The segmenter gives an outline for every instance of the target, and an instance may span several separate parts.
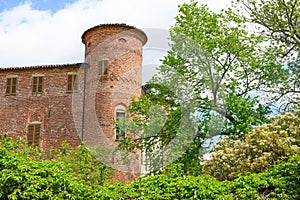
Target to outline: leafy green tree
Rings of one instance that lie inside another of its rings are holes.
[[[299,27],[300,19],[300,0],[236,0],[238,8],[241,4],[243,8],[249,15],[249,21],[255,24],[259,33],[268,37],[269,41],[266,45],[269,45],[271,50],[289,69],[289,78],[285,84],[279,85],[280,87],[267,91],[269,94],[272,93],[271,97],[276,101],[280,100],[284,108],[288,108],[291,106],[295,105],[300,98],[300,84],[299,79],[300,67],[300,56],[299,52],[300,48],[300,25]]]
[[[197,158],[204,138],[213,136],[217,134],[230,135],[242,135],[250,131],[253,125],[259,125],[267,121],[266,116],[270,111],[269,107],[263,104],[255,95],[258,91],[274,87],[283,81],[287,72],[274,54],[265,48],[266,37],[249,32],[246,26],[246,18],[235,14],[231,9],[223,10],[219,13],[212,12],[206,5],[198,6],[194,0],[189,3],[185,3],[179,6],[179,14],[175,17],[176,22],[170,31],[171,49],[162,60],[162,65],[157,68],[159,72],[146,86],[145,95],[136,102],[132,103],[130,110],[135,127],[130,125],[129,132],[139,134],[139,138],[130,137],[123,141],[126,145],[138,147],[152,154],[154,147],[160,149],[163,155],[159,156],[161,164],[166,157],[181,158],[187,165]],[[167,148],[176,138],[180,138],[181,141],[172,146],[185,146],[184,150],[180,148],[171,149]],[[193,157],[186,156],[192,152],[196,154]]]

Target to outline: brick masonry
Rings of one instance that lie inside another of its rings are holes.
[[[142,48],[147,40],[145,33],[134,27],[123,24],[106,24],[93,27],[84,32],[82,36],[82,41],[85,45],[85,63],[26,67],[0,68],[0,133],[9,135],[15,138],[20,137],[27,138],[28,125],[33,122],[40,122],[42,127],[39,146],[47,151],[52,147],[57,148],[61,147],[62,141],[66,141],[74,147],[80,144],[82,135],[87,146],[96,148],[99,146],[104,149],[112,151],[116,145],[115,140],[115,135],[114,124],[116,109],[121,106],[126,108],[129,104],[132,98],[137,98],[141,95],[142,75]],[[117,161],[120,155],[115,154],[109,156],[104,162],[122,171],[116,174],[117,179],[126,180],[135,177],[140,168],[141,161],[136,159],[131,160],[130,165],[125,165]],[[44,78],[44,86],[42,94],[34,96],[32,93],[32,80],[34,75],[42,75]],[[71,73],[77,74],[79,91],[71,93],[67,93],[67,75]],[[17,77],[17,88],[15,96],[6,96],[6,83],[7,77]],[[108,61],[107,74],[103,75],[99,74],[99,62],[104,59]],[[126,179],[123,174],[131,174]]]

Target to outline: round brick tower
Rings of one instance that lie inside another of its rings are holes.
[[[147,37],[143,31],[132,26],[124,24],[103,24],[91,28],[85,31],[82,36],[82,41],[85,45],[85,62],[89,64],[89,68],[87,71],[87,77],[86,81],[87,89],[86,95],[87,99],[86,104],[86,111],[87,115],[86,120],[85,132],[93,132],[95,126],[99,126],[102,132],[100,136],[95,136],[95,134],[86,134],[85,141],[90,145],[97,145],[101,141],[103,136],[110,141],[114,141],[123,138],[122,133],[123,130],[116,130],[114,122],[119,120],[125,116],[126,110],[132,98],[136,98],[141,95],[142,77],[142,46],[147,42]],[[88,113],[95,112],[98,124],[88,124],[93,120],[92,115],[89,117]]]

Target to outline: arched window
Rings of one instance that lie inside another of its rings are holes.
[[[39,146],[41,135],[41,124],[43,123],[39,122],[33,122],[28,125],[27,136],[27,144],[31,146],[31,145],[34,146]]]
[[[115,126],[116,138],[114,139],[119,140],[124,140],[125,136],[125,125],[126,113],[126,109],[125,105],[121,104],[120,104],[116,106],[115,111],[116,127]]]

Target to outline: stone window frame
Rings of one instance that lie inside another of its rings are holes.
[[[127,109],[125,105],[123,104],[118,104],[115,108],[115,140],[117,141],[124,140],[126,136],[125,124],[126,118],[126,113]],[[120,128],[119,126],[120,120],[123,120],[121,122],[122,124]],[[120,118],[119,116],[123,117],[123,119]]]
[[[42,122],[36,121],[29,123],[27,127],[27,137],[26,142],[27,140],[27,145],[32,146],[37,146],[39,147],[40,145],[42,129]]]
[[[18,76],[16,75],[9,75],[11,76],[7,76],[6,79],[7,80],[6,83],[6,93],[5,91],[6,96],[16,96],[17,90],[18,80]],[[14,82],[15,79],[15,84]]]
[[[66,92],[69,93],[78,92],[78,85],[79,87],[78,80],[78,73],[76,72],[69,72],[67,73],[67,77]],[[71,80],[70,82],[70,78],[71,76]]]
[[[100,59],[98,65],[99,63],[99,74],[100,76],[104,76],[108,74],[109,59],[103,58],[104,59]]]
[[[43,74],[33,74],[32,77],[32,95],[37,96],[43,94],[44,88],[44,79],[45,75]],[[35,82],[36,79],[36,84]]]

